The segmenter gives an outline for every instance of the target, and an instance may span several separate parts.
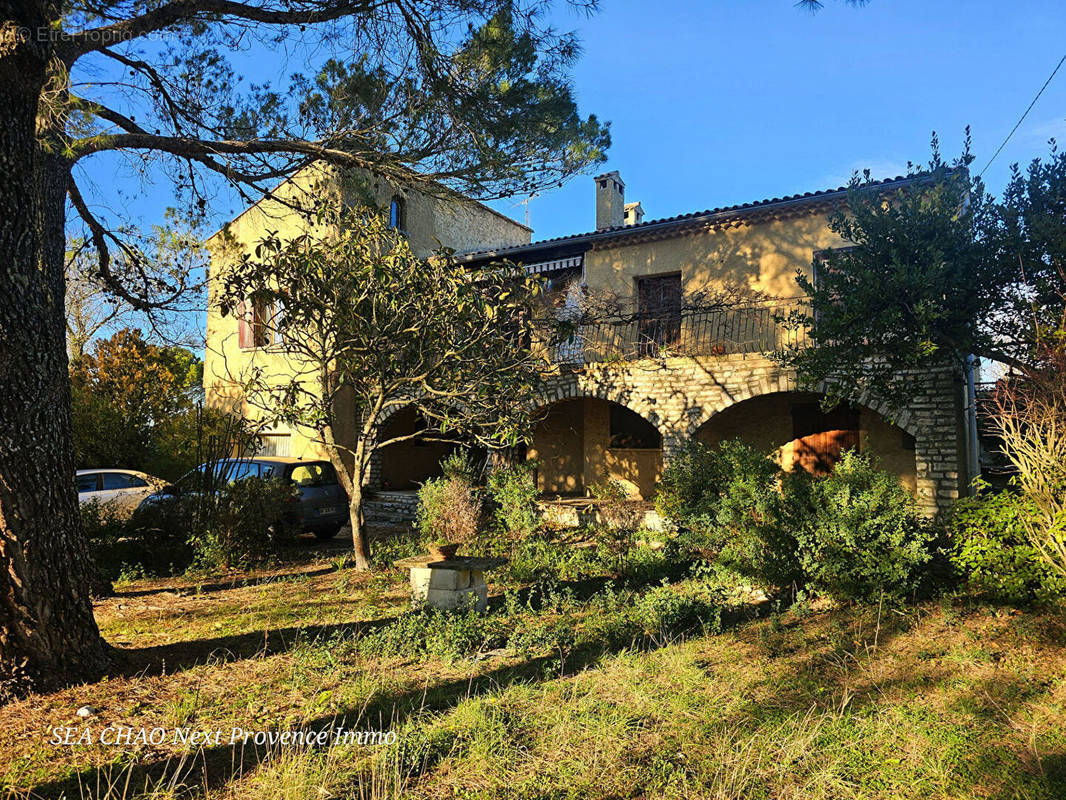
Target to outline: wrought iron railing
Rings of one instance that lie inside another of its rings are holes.
[[[711,356],[752,353],[777,354],[807,343],[806,328],[785,323],[791,315],[804,312],[807,308],[801,298],[717,309],[684,309],[677,311],[634,316],[630,318],[594,322],[577,326],[572,336],[553,347],[553,362],[561,364],[577,364],[681,356]]]

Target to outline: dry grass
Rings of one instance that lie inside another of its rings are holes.
[[[0,708],[0,783],[14,796],[122,797],[200,794],[222,798],[471,797],[925,798],[1066,798],[1066,622],[1060,615],[933,603],[899,612],[870,609],[829,610],[752,620],[717,636],[698,637],[645,652],[616,652],[566,666],[504,654],[459,662],[371,657],[350,646],[367,626],[400,612],[407,602],[403,579],[358,575],[323,561],[287,575],[252,575],[252,584],[197,588],[168,581],[130,584],[96,609],[104,635],[123,650],[116,675],[96,683],[32,697]],[[280,729],[344,726],[396,730],[396,747],[346,746],[318,749],[214,746],[58,747],[47,736],[53,726],[115,726]],[[83,703],[98,709],[88,721],[74,715]]]

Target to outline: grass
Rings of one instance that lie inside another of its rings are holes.
[[[491,613],[478,618],[408,612],[405,577],[394,571],[357,575],[334,555],[259,573],[127,583],[96,608],[101,631],[119,650],[114,674],[96,683],[28,697],[0,708],[0,785],[10,797],[95,797],[328,798],[332,797],[505,798],[673,797],[680,798],[1048,798],[1066,798],[1066,621],[1061,614],[941,601],[901,609],[805,607],[779,614],[736,603],[742,592],[721,589],[721,577],[692,576],[661,552],[642,547],[625,565],[596,549],[548,544],[529,545],[495,581]],[[50,741],[53,727],[101,728],[112,725],[213,730],[372,729],[396,732],[396,744],[307,747],[220,743],[63,746]],[[86,703],[97,710],[87,721],[74,715]],[[721,633],[716,632],[714,602],[723,606]]]

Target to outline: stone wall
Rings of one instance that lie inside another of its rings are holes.
[[[663,456],[666,463],[712,416],[745,400],[774,393],[802,391],[794,374],[766,358],[755,354],[698,358],[673,358],[660,361],[646,360],[622,364],[593,365],[550,378],[545,393],[529,402],[536,409],[562,400],[580,397],[596,397],[628,407],[656,426],[663,435]],[[915,438],[916,497],[923,510],[930,515],[952,503],[968,483],[963,447],[962,382],[950,366],[914,375],[918,399],[896,415],[872,398],[859,398],[859,404],[876,412]]]

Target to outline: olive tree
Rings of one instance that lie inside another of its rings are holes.
[[[252,367],[239,376],[246,400],[266,423],[282,423],[307,431],[328,454],[349,497],[356,567],[368,569],[370,553],[363,518],[364,487],[374,454],[391,445],[417,437],[477,443],[493,449],[517,443],[529,429],[530,417],[522,399],[534,396],[547,365],[540,343],[545,333],[539,281],[508,262],[477,270],[455,263],[447,249],[425,259],[415,256],[406,237],[388,226],[383,214],[372,207],[358,207],[339,213],[320,211],[316,228],[288,240],[269,235],[219,277],[224,284],[218,300],[224,314],[241,310],[246,298],[280,310],[263,321],[271,340],[283,342],[282,367]],[[382,422],[391,414],[410,405],[426,421],[426,430],[402,435],[382,434]]]

